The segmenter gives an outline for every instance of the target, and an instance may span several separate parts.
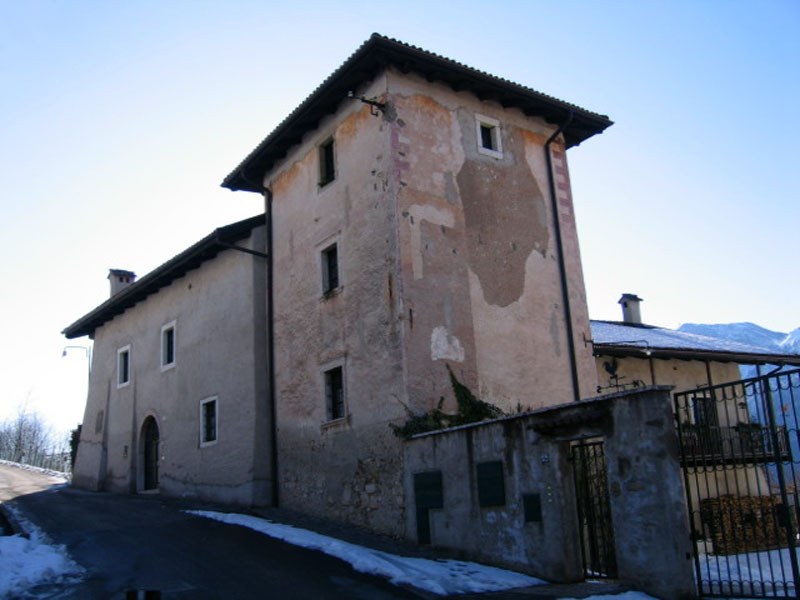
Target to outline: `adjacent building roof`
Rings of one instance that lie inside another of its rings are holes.
[[[529,116],[537,116],[552,124],[563,124],[571,114],[571,119],[564,132],[567,147],[574,146],[614,124],[607,116],[595,113],[502,78],[481,71],[444,57],[378,34],[374,34],[360,47],[258,145],[223,181],[222,186],[234,191],[239,190],[261,192],[261,180],[264,174],[288,153],[289,149],[301,141],[304,135],[317,127],[322,118],[336,111],[340,103],[348,99],[348,92],[356,90],[390,65],[405,73],[414,72],[431,81],[439,81],[458,91],[470,91],[482,100],[493,100],[505,107],[516,107]]]
[[[695,360],[709,360],[747,364],[779,364],[800,365],[800,354],[785,354],[772,349],[701,335],[648,325],[634,324],[620,322],[591,320],[591,326],[594,354],[611,356],[644,358],[650,356],[657,358]]]
[[[92,311],[64,329],[62,333],[70,339],[86,335],[92,335],[97,328],[158,291],[215,256],[221,251],[230,247],[233,243],[249,236],[253,229],[265,223],[265,215],[261,214],[217,229],[207,236],[110,298]]]

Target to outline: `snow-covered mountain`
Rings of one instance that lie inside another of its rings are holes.
[[[779,344],[782,350],[787,353],[796,353],[800,354],[800,328],[797,328],[788,334],[784,340]]]
[[[789,333],[776,332],[748,322],[720,324],[705,324],[687,323],[680,326],[677,330],[758,346],[788,354],[800,354],[800,327]]]

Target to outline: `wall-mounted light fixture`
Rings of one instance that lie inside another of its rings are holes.
[[[379,111],[384,114],[386,110],[386,103],[378,102],[375,98],[371,99],[368,99],[364,96],[356,96],[354,91],[349,91],[347,97],[352,98],[359,99],[363,103],[370,105],[370,112],[372,116],[379,116],[378,110]]]

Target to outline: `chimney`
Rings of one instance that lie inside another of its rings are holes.
[[[640,308],[640,304],[643,300],[634,294],[624,293],[618,302],[622,307],[624,324],[642,324]]]
[[[109,272],[108,278],[110,282],[110,296],[114,296],[134,282],[136,278],[135,272],[118,269],[110,269]]]

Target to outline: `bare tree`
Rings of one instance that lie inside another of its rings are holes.
[[[18,407],[16,416],[0,424],[0,459],[46,468],[62,471],[69,467],[69,453],[66,440],[57,440],[51,429],[39,414],[30,410],[26,401]]]

